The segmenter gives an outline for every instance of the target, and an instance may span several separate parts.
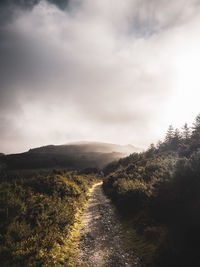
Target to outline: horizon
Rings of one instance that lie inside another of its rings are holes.
[[[191,126],[199,112],[200,80],[198,70],[200,66],[200,39],[198,30],[200,26],[200,6],[196,1],[192,0],[186,5],[184,0],[173,2],[159,1],[113,0],[69,0],[27,1],[12,0],[0,2],[0,115],[0,152],[7,154],[24,152],[32,148],[52,144],[59,145],[68,142],[76,142],[80,140],[93,142],[97,140],[101,142],[121,145],[130,144],[144,150],[148,148],[151,143],[156,143],[164,138],[169,125],[180,128],[186,123]]]
[[[96,144],[105,145],[111,145],[116,146],[127,147],[131,146],[131,147],[136,149],[137,151],[142,152],[144,149],[141,148],[133,145],[131,144],[117,144],[104,142],[98,141],[79,140],[81,141],[75,141],[62,144],[44,144],[40,146],[36,147],[27,148],[26,150],[14,152],[15,153],[9,152],[11,153],[5,153],[2,151],[0,151],[0,153],[4,154],[5,155],[19,154],[29,152],[27,151],[32,150],[38,148],[50,146],[61,146],[78,145]]]

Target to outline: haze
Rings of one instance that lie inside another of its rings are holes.
[[[179,128],[187,121],[190,125],[199,112],[200,84],[199,68],[200,62],[200,1],[192,0],[188,1],[184,0],[171,1],[161,0],[72,0],[68,1],[31,1],[36,4],[23,5],[16,5],[17,1],[3,1],[0,5],[0,145],[0,152],[8,153],[21,152],[33,147],[41,146],[47,144],[61,144],[81,140],[98,141],[122,144],[131,144],[145,149],[151,142],[156,142],[164,136],[170,123]]]

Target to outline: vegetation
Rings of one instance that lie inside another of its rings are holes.
[[[132,241],[132,246],[143,258],[147,266],[158,266],[166,267],[170,266],[179,267],[190,266],[195,267],[200,266],[199,251],[200,229],[200,217],[199,213],[200,207],[200,115],[198,115],[191,130],[186,123],[181,131],[170,126],[163,142],[159,142],[157,146],[152,144],[147,151],[139,154],[135,153],[124,159],[111,163],[104,168],[104,172],[106,176],[103,186],[106,193],[114,202],[129,227],[129,238],[128,242]]]
[[[120,213],[125,226],[128,230],[127,245],[132,247],[137,254],[142,258],[146,266],[163,267],[196,267],[200,266],[199,253],[200,227],[200,217],[199,213],[200,205],[200,115],[198,115],[191,129],[185,124],[181,131],[170,126],[164,140],[156,145],[151,144],[148,150],[142,153],[134,153],[127,157],[108,164],[103,170],[105,177],[103,185],[105,192],[113,201]],[[97,179],[100,170],[93,165],[85,166],[79,171],[68,172],[59,170],[52,171],[48,174],[41,170],[41,175],[25,175],[27,176],[8,175],[6,156],[2,155],[0,161],[0,219],[0,266],[64,266],[76,266],[74,262],[76,243],[76,232],[74,231],[77,221],[77,217],[87,199],[87,190]],[[28,153],[37,159],[38,151]]]
[[[98,178],[94,175],[81,175],[71,172],[54,171],[47,175],[40,175],[30,178],[22,178],[14,179],[8,178],[2,167],[1,171],[0,196],[0,261],[0,266],[4,267],[13,266],[19,267],[28,266],[74,266],[75,240],[75,236],[72,230],[75,226],[78,214],[83,207],[83,205],[87,199],[87,190]]]

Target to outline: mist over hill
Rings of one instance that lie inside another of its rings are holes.
[[[16,170],[23,169],[51,168],[59,168],[76,169],[81,170],[87,168],[96,168],[98,169],[103,167],[107,164],[113,161],[126,156],[134,152],[140,151],[139,149],[131,145],[126,145],[126,146],[114,144],[95,142],[79,142],[75,143],[71,143],[63,145],[49,145],[31,149],[26,152],[18,154],[13,154],[7,155],[2,158],[8,169]]]
[[[29,150],[29,153],[53,153],[57,154],[57,153],[61,154],[78,153],[88,153],[92,152],[101,153],[121,153],[125,155],[128,155],[135,152],[142,151],[138,148],[131,145],[122,145],[106,143],[97,142],[81,141],[80,142],[76,142],[70,143],[63,145],[52,145],[44,146],[32,149]]]

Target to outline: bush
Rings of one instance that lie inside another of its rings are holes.
[[[25,178],[0,183],[0,240],[1,244],[0,253],[0,266],[58,266],[64,264],[70,264],[70,260],[72,256],[70,253],[70,246],[72,245],[68,239],[71,230],[76,220],[76,214],[78,210],[82,208],[87,198],[86,192],[91,185],[96,179],[96,176],[79,175],[72,173],[59,173],[55,171],[47,176],[37,176],[29,179]]]

